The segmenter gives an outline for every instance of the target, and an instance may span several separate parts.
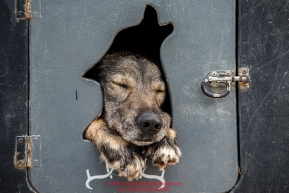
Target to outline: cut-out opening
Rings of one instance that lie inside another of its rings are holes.
[[[160,56],[160,48],[163,41],[168,36],[172,33],[174,28],[172,23],[164,24],[159,25],[158,15],[157,10],[150,5],[147,5],[145,9],[144,15],[142,21],[138,25],[131,27],[125,29],[121,31],[116,35],[114,40],[109,49],[105,54],[110,53],[122,51],[128,51],[134,53],[143,55],[149,58],[157,63],[162,74],[163,78],[166,83],[167,93],[165,100],[161,108],[163,111],[168,113],[172,116],[170,97],[170,90],[168,86],[166,78],[162,66]],[[96,81],[98,61],[94,66],[83,75],[83,78],[95,80]]]

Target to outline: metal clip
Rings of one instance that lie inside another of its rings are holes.
[[[241,89],[245,89],[249,88],[250,77],[249,74],[249,70],[245,68],[241,68],[238,70],[239,76],[234,76],[234,73],[231,71],[214,71],[208,74],[208,78],[204,79],[201,84],[201,88],[204,94],[209,97],[214,98],[221,98],[225,97],[230,93],[231,87],[234,83],[234,82],[238,81],[239,83],[239,88]],[[213,93],[209,91],[206,87],[207,84],[211,85],[210,86],[215,88],[220,87],[226,87],[226,88],[223,92],[219,93]]]

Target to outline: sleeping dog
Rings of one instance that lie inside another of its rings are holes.
[[[164,102],[166,95],[166,86],[158,66],[155,62],[144,56],[128,52],[115,52],[110,54],[105,55],[96,68],[95,80],[100,84],[103,92],[104,104],[102,114],[90,124],[85,133],[85,138],[91,140],[97,147],[101,155],[101,159],[107,163],[108,167],[119,172],[119,176],[125,176],[129,180],[138,179],[145,169],[145,160],[148,158],[152,160],[153,165],[157,166],[162,170],[169,164],[173,165],[177,163],[181,154],[177,140],[177,134],[170,126],[170,116],[166,113],[162,111],[161,107]]]

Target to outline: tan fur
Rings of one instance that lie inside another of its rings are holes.
[[[94,142],[97,146],[104,143],[108,143],[110,147],[117,150],[118,149],[122,146],[126,145],[129,143],[121,138],[121,137],[113,135],[110,135],[107,129],[107,123],[102,119],[96,119],[89,127],[86,132],[86,138]],[[102,136],[106,136],[105,138]]]
[[[167,133],[166,135],[170,137],[171,138],[176,138],[177,136],[176,132],[172,129],[170,128]]]

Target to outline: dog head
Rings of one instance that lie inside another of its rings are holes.
[[[103,90],[104,102],[103,117],[108,124],[109,128],[114,129],[120,134],[122,138],[139,146],[148,145],[161,140],[166,134],[170,125],[170,116],[161,110],[161,106],[165,100],[166,94],[166,86],[161,73],[158,67],[154,62],[143,56],[126,52],[118,52],[111,54],[107,54],[99,63],[97,70],[98,71],[96,80],[99,82]]]

